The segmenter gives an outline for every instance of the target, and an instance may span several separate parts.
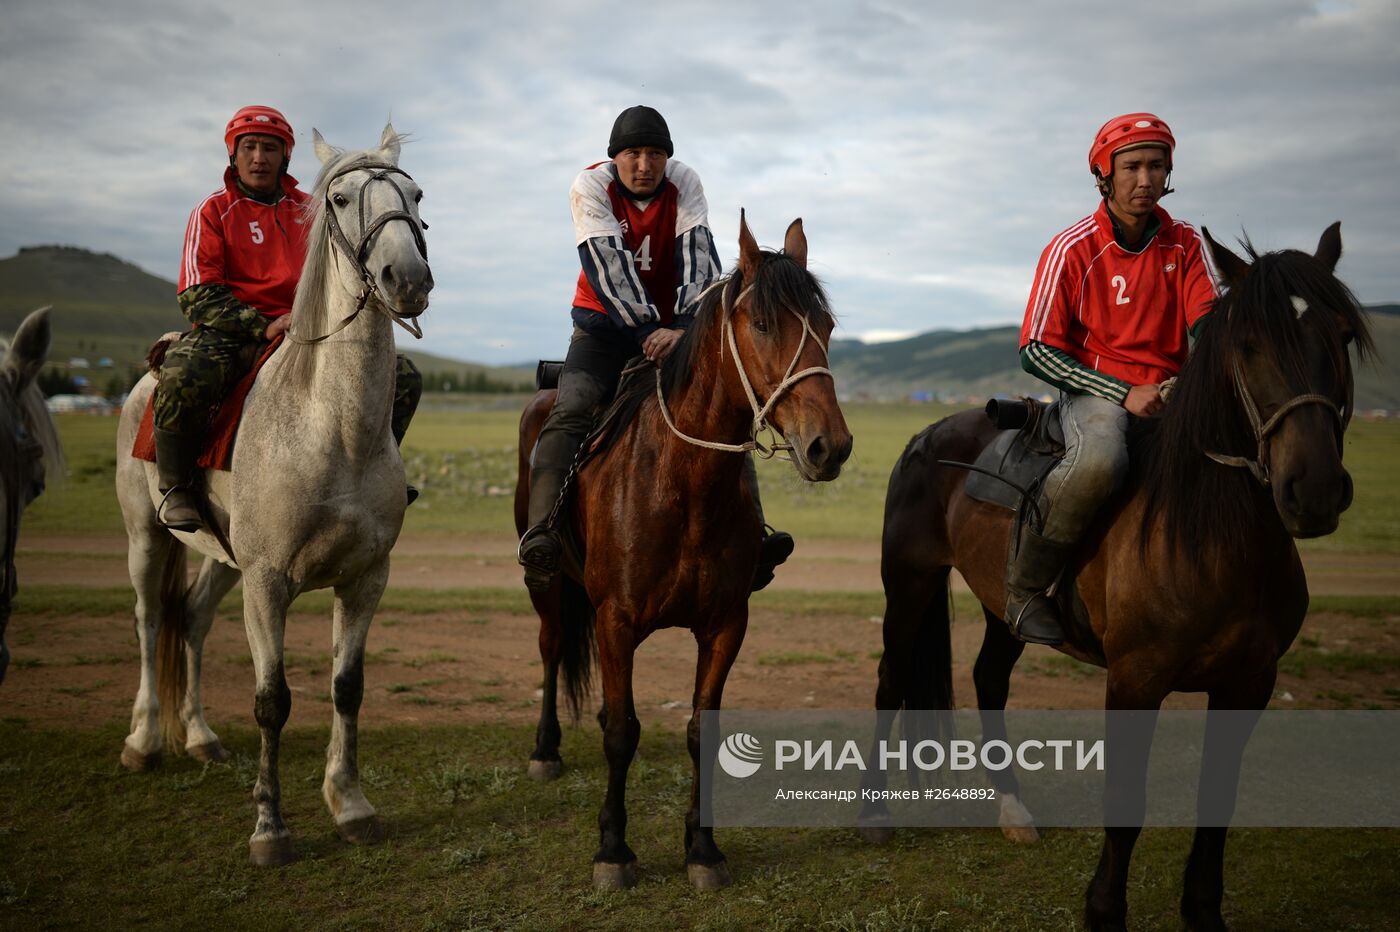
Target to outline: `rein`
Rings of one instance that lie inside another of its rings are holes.
[[[1320,405],[1332,413],[1337,423],[1339,435],[1345,432],[1346,421],[1340,409],[1333,400],[1321,394],[1309,393],[1296,396],[1286,402],[1266,420],[1263,420],[1246,382],[1239,363],[1236,359],[1232,364],[1232,377],[1236,393],[1254,432],[1257,444],[1256,458],[1227,455],[1206,451],[1205,455],[1213,461],[1232,467],[1247,468],[1258,482],[1267,489],[1271,484],[1267,452],[1267,438],[1278,428],[1287,415],[1307,405]]]
[[[774,387],[767,402],[761,407],[739,354],[731,318],[734,306],[745,299],[755,286],[751,285],[741,291],[732,303],[726,295],[722,309],[725,337],[753,415],[749,441],[739,444],[730,444],[691,437],[678,429],[668,410],[662,389],[662,375],[660,367],[656,367],[656,391],[658,403],[665,423],[677,437],[691,444],[708,449],[739,453],[756,452],[760,458],[771,458],[781,451],[793,451],[792,445],[775,440],[767,446],[758,440],[759,434],[766,430],[776,439],[777,433],[767,422],[767,417],[779,399],[797,382],[811,375],[824,374],[834,377],[830,369],[823,366],[810,367],[793,373],[810,337],[822,348],[823,356],[827,356],[827,350],[813,330],[807,317],[789,307],[787,311],[800,320],[803,330],[799,345],[780,383]],[[729,280],[722,279],[709,286],[700,296],[700,300],[712,289],[726,285]]]
[[[331,330],[317,337],[303,339],[289,329],[286,336],[294,342],[305,345],[319,343],[339,332],[353,322],[377,290],[375,278],[365,265],[365,255],[375,237],[387,224],[396,220],[406,220],[412,232],[420,255],[427,263],[427,249],[421,226],[410,211],[407,199],[399,185],[390,184],[401,201],[402,209],[387,211],[366,224],[366,201],[368,188],[374,181],[385,181],[390,174],[397,174],[412,180],[410,175],[396,166],[383,164],[361,164],[343,169],[327,181],[322,208],[325,212],[333,241],[340,252],[354,265],[363,285],[354,310]],[[330,202],[330,184],[338,178],[357,171],[373,171],[372,175],[359,190],[358,207],[359,228],[362,232],[358,245],[352,245],[336,218],[334,207]],[[415,321],[407,321],[385,308],[390,319],[418,339],[422,338],[421,326]]]

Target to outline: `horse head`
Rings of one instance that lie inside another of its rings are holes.
[[[766,252],[758,247],[741,210],[738,269],[728,286],[730,348],[738,366],[724,369],[729,378],[739,381],[755,412],[756,426],[769,420],[791,448],[792,459],[801,476],[812,481],[836,479],[854,444],[837,400],[826,350],[835,324],[819,281],[807,270],[807,243],[800,218],[787,229],[782,253]]]
[[[323,166],[315,187],[315,196],[326,221],[330,238],[345,261],[338,263],[338,274],[345,289],[360,296],[361,305],[373,293],[390,316],[401,321],[414,319],[426,309],[434,281],[428,262],[424,231],[427,227],[418,214],[422,191],[407,173],[398,168],[401,137],[386,123],[378,149],[349,154],[328,145],[318,131],[313,131],[314,149]]]
[[[45,485],[45,437],[38,433],[44,425],[36,423],[36,409],[42,410],[42,398],[36,394],[35,380],[46,358],[51,338],[47,307],[27,315],[0,362],[0,450],[5,451],[4,464],[0,469],[4,497],[17,496],[20,511],[41,494]]]
[[[1208,322],[1207,327],[1223,326],[1230,331],[1228,362],[1236,400],[1252,430],[1257,458],[1211,456],[1219,461],[1247,467],[1268,490],[1287,532],[1301,539],[1331,533],[1352,501],[1353,483],[1342,463],[1342,437],[1352,415],[1353,383],[1350,350],[1353,346],[1363,358],[1372,348],[1365,317],[1352,293],[1332,274],[1341,253],[1340,223],[1335,223],[1323,233],[1313,256],[1292,249],[1257,256],[1251,248],[1248,262],[1215,241],[1206,230],[1205,237],[1228,289],[1212,315],[1225,318]]]

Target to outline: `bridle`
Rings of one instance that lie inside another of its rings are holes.
[[[772,390],[766,403],[760,404],[739,354],[732,321],[734,307],[749,296],[754,286],[750,284],[731,299],[727,291],[723,294],[722,317],[724,341],[721,345],[721,362],[724,354],[724,345],[728,344],[742,386],[753,413],[749,441],[739,444],[730,444],[691,437],[678,429],[671,417],[663,395],[661,368],[656,367],[656,390],[658,403],[665,423],[677,437],[694,445],[709,449],[740,453],[755,452],[762,458],[771,458],[781,451],[792,452],[792,445],[778,440],[776,431],[767,422],[767,417],[781,397],[797,382],[811,375],[824,374],[835,377],[827,366],[815,366],[794,372],[810,337],[821,349],[824,358],[828,358],[828,349],[816,334],[806,316],[789,307],[784,309],[799,319],[804,329],[799,344],[782,380]],[[730,285],[730,279],[722,279],[707,287],[696,300],[702,300],[709,291]],[[771,439],[767,446],[757,438],[765,431],[769,432]]]
[[[1309,392],[1295,396],[1280,406],[1267,420],[1263,419],[1250,391],[1238,359],[1232,361],[1232,377],[1236,394],[1253,430],[1257,445],[1256,459],[1227,455],[1206,451],[1206,456],[1212,460],[1227,466],[1246,468],[1265,489],[1271,486],[1267,444],[1269,436],[1277,430],[1287,415],[1305,406],[1320,405],[1332,414],[1337,424],[1339,438],[1344,433],[1350,419],[1350,403],[1346,405],[1346,413],[1328,396]]]
[[[427,227],[411,213],[407,199],[400,185],[389,183],[401,202],[402,209],[386,211],[367,223],[367,195],[370,185],[377,181],[387,181],[388,175],[397,174],[412,180],[410,175],[395,165],[372,163],[349,166],[338,172],[327,181],[322,207],[326,214],[332,240],[341,254],[354,265],[363,285],[354,310],[327,333],[311,338],[301,338],[289,329],[286,336],[295,343],[312,344],[321,342],[348,326],[358,315],[378,289],[375,277],[365,265],[365,257],[378,233],[390,222],[402,220],[408,223],[421,257],[427,264],[427,249],[423,231]],[[338,178],[357,171],[372,171],[372,175],[359,189],[357,209],[361,233],[358,244],[353,245],[338,221],[331,199],[330,185]],[[407,321],[385,307],[384,311],[390,319],[418,339],[422,339],[422,330],[416,321]]]

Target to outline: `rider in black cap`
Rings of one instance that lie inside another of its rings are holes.
[[[581,268],[573,300],[573,332],[553,409],[542,427],[532,459],[528,527],[520,542],[519,557],[529,589],[546,590],[559,566],[559,540],[549,520],[567,474],[590,427],[595,407],[615,389],[626,362],[640,353],[659,365],[672,351],[691,321],[701,293],[722,271],[708,223],[707,205],[699,177],[691,168],[671,158],[674,149],[666,121],[655,109],[638,105],[623,111],[615,120],[607,149],[610,161],[589,166],[574,180],[570,197]],[[784,532],[765,533],[753,585],[756,591],[773,579],[773,569],[791,554],[794,540]],[[750,455],[745,471],[753,500],[760,509],[756,475]]]

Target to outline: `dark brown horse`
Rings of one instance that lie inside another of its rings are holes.
[[[1070,567],[1089,620],[1088,629],[1073,630],[1060,651],[1107,668],[1106,710],[1157,710],[1170,691],[1207,692],[1210,709],[1262,710],[1271,698],[1278,662],[1299,631],[1309,602],[1306,581],[1294,540],[1333,532],[1352,497],[1352,483],[1342,464],[1342,435],[1351,415],[1352,385],[1349,345],[1362,357],[1372,349],[1365,318],[1354,297],[1332,274],[1342,248],[1338,224],[1323,233],[1315,256],[1291,250],[1252,256],[1249,264],[1206,236],[1228,290],[1219,298],[1159,420],[1137,422],[1130,434],[1132,469],[1127,486],[1104,510]],[[1011,671],[1023,649],[1001,620],[1010,513],[965,495],[966,471],[937,464],[940,459],[972,463],[997,432],[981,411],[970,411],[940,421],[914,437],[892,472],[886,504],[882,572],[887,601],[877,706],[880,710],[952,708],[948,596],[949,567],[956,567],[984,607],[986,633],[973,673],[986,738],[1001,730]],[[1207,727],[1205,758],[1231,780],[1224,817],[1198,826],[1185,874],[1181,911],[1190,928],[1222,929],[1223,853],[1243,746],[1230,746]],[[1124,927],[1127,869],[1139,828],[1108,827],[1097,872],[1087,890],[1085,920],[1092,929]],[[1106,811],[1143,811],[1148,741],[1117,741],[1110,721]],[[1034,841],[1036,831],[1019,799],[1015,775],[1009,770],[991,776],[1003,798],[1002,828],[1013,840]],[[1070,613],[1068,586],[1061,586],[1062,609]]]
[[[603,682],[603,705],[599,714],[610,777],[600,817],[601,845],[594,857],[594,885],[611,889],[635,884],[635,855],[626,843],[625,782],[641,733],[632,693],[633,653],[646,637],[662,627],[689,628],[699,647],[688,740],[695,775],[685,825],[685,856],[691,881],[702,889],[729,884],[727,866],[710,828],[699,825],[700,712],[719,709],[723,687],[746,633],[748,598],[762,532],[742,476],[743,456],[768,421],[784,438],[798,472],[807,481],[836,479],[853,446],[826,365],[826,345],[834,324],[821,286],[806,269],[807,243],[799,220],[788,228],[782,254],[759,250],[741,215],[738,270],[708,289],[688,331],[658,372],[649,367],[625,381],[599,435],[585,447],[587,460],[574,475],[564,569],[549,592],[530,595],[541,619],[540,646],[545,673],[542,710],[529,773],[538,780],[557,776],[561,768],[556,697],[560,664],[574,716],[587,690],[595,649]],[[548,391],[537,394],[522,415],[516,509],[517,530],[525,530],[530,452],[555,395]]]

